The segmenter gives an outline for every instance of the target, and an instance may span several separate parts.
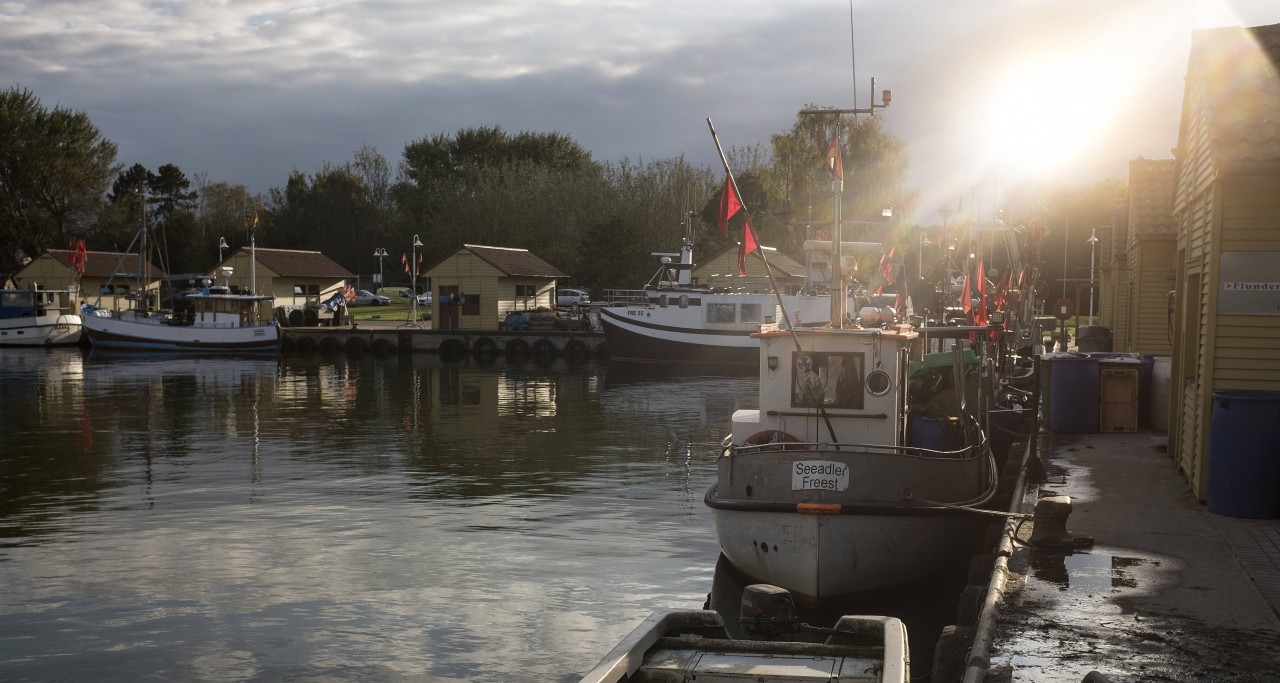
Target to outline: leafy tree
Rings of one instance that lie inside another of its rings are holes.
[[[115,144],[103,138],[86,114],[59,107],[48,111],[28,89],[14,87],[0,92],[0,265],[10,276],[23,265],[22,256],[34,257],[45,248],[63,248],[71,236],[85,234],[99,210],[102,196],[111,178],[117,149]]]
[[[270,227],[259,236],[259,246],[315,250],[323,252],[354,273],[371,272],[377,267],[371,254],[377,246],[375,236],[366,228],[376,222],[376,210],[362,181],[345,166],[335,167],[327,166],[312,176],[296,171],[292,173],[285,188],[271,189],[267,211]]]

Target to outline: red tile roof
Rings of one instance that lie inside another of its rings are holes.
[[[140,261],[137,254],[123,254],[116,252],[88,251],[84,273],[85,277],[108,278],[114,274],[118,276],[134,276],[138,274]],[[47,253],[66,267],[71,268],[71,250],[48,249]],[[167,273],[162,269],[152,264],[149,271],[152,279],[159,279],[167,277]]]
[[[508,276],[526,277],[567,278],[567,275],[537,256],[525,249],[498,247],[464,244],[463,248]]]
[[[1209,123],[1210,141],[1214,159],[1219,162],[1280,162],[1280,24],[1249,28],[1233,27],[1193,31],[1188,73],[1188,93],[1194,88],[1199,94]]]
[[[268,268],[281,277],[310,277],[344,279],[355,277],[349,271],[319,251],[310,251],[264,248],[258,247],[255,251],[255,257],[258,263]],[[241,247],[235,253],[249,253],[249,248]]]

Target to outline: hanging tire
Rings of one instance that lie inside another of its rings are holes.
[[[390,355],[391,351],[391,344],[389,340],[382,338],[374,339],[372,346],[373,352],[376,356],[383,357]]]
[[[300,354],[305,355],[310,355],[316,352],[317,346],[313,337],[308,334],[304,334],[297,340],[297,349]]]
[[[572,364],[578,364],[587,360],[590,355],[590,351],[585,343],[578,340],[572,340],[567,343],[564,351],[564,355],[567,361]]]
[[[967,667],[968,659],[976,634],[976,628],[967,626],[950,625],[943,628],[936,642],[931,679],[931,683],[959,683],[963,678],[964,672]]]
[[[529,347],[527,343],[520,339],[513,339],[506,344],[504,351],[507,361],[510,363],[520,364],[528,360],[529,354]]]
[[[441,343],[438,352],[442,360],[446,362],[455,362],[461,359],[465,354],[465,348],[462,342],[457,339],[448,339]]]
[[[473,342],[471,349],[473,355],[479,358],[492,358],[496,356],[497,350],[497,346],[493,339],[486,337],[481,337]]]
[[[287,317],[289,326],[293,327],[302,326],[305,318],[304,312],[300,309],[294,309],[288,313]]]
[[[535,362],[540,365],[548,365],[552,363],[556,354],[555,348],[553,343],[546,339],[541,339],[534,344],[532,351]]]
[[[359,337],[350,337],[346,343],[346,352],[349,356],[358,358],[364,356],[367,351],[367,346],[365,340]]]
[[[295,339],[291,335],[281,334],[281,351],[285,354],[292,354],[297,352],[297,344]]]
[[[324,337],[320,343],[320,350],[323,355],[329,356],[336,355],[341,347],[339,343],[334,337]]]

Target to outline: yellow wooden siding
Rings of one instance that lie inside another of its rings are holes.
[[[1253,389],[1280,390],[1280,316],[1253,316],[1217,314],[1212,376],[1210,380],[1212,390]],[[1280,255],[1280,177],[1229,177],[1223,181],[1220,239],[1215,258],[1220,258],[1223,251],[1270,252]],[[1215,298],[1220,286],[1219,276],[1213,283]],[[1280,275],[1280,262],[1275,271]]]
[[[1131,341],[1131,349],[1144,354],[1167,355],[1172,353],[1172,346],[1168,305],[1168,292],[1174,288],[1176,243],[1172,241],[1143,240],[1138,246],[1136,258],[1138,265],[1136,276],[1134,337]]]

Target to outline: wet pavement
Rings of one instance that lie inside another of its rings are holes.
[[[1072,535],[1092,537],[1094,545],[1073,552],[1033,550],[1020,542],[1009,562],[1011,573],[999,610],[987,681],[1079,682],[1093,670],[1114,681],[1280,681],[1280,519],[1258,520],[1218,516],[1194,498],[1187,483],[1152,432],[1042,436],[1040,455],[1048,480],[1028,489],[1023,509],[1030,513],[1040,496],[1069,495],[1073,509],[1066,528]],[[1018,536],[1029,540],[1032,524],[1024,525]]]

